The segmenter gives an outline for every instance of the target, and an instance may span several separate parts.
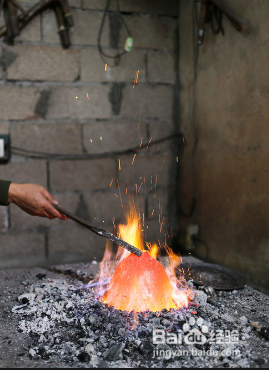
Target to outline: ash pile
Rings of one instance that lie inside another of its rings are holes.
[[[215,294],[210,290],[206,292],[193,286],[192,299],[188,308],[175,309],[152,312],[147,311],[138,313],[117,310],[97,300],[93,291],[75,280],[60,277],[56,280],[43,279],[38,283],[29,287],[25,293],[18,297],[19,304],[12,309],[13,315],[21,315],[17,331],[32,338],[31,344],[25,349],[29,357],[42,363],[76,367],[228,367],[267,367],[269,348],[268,312],[269,302],[266,296],[247,286],[243,290],[230,292],[219,291]],[[190,280],[189,287],[193,284]]]

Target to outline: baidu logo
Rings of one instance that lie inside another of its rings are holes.
[[[153,344],[176,344],[178,345],[183,343],[187,345],[194,344],[200,344],[202,345],[206,343],[207,339],[204,334],[209,332],[208,326],[204,324],[203,318],[198,318],[197,321],[194,317],[190,317],[189,322],[184,323],[182,330],[178,330],[177,333],[173,332],[168,332],[163,329],[153,329]]]

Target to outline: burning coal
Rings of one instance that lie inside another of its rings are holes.
[[[94,291],[100,301],[123,311],[132,311],[139,312],[148,310],[154,312],[160,311],[163,309],[179,308],[188,306],[189,289],[184,280],[176,277],[175,269],[182,259],[177,256],[166,246],[168,265],[166,269],[156,260],[160,248],[155,244],[145,249],[142,236],[140,219],[136,211],[133,208],[128,215],[126,225],[119,225],[119,237],[143,251],[142,257],[138,257],[131,253],[119,248],[116,257],[112,253],[108,244],[103,259],[100,265],[100,273],[89,285]]]

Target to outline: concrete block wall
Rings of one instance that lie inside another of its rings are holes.
[[[117,62],[99,55],[97,47],[98,32],[106,4],[106,0],[69,0],[75,25],[70,31],[71,46],[67,51],[62,48],[58,34],[55,14],[50,8],[31,21],[14,41],[13,47],[1,42],[0,98],[0,132],[10,132],[12,147],[46,153],[38,158],[13,150],[11,162],[0,166],[0,178],[19,183],[37,183],[48,189],[63,207],[96,224],[113,231],[113,224],[124,222],[130,198],[139,206],[145,240],[151,242],[164,242],[166,230],[177,225],[177,216],[173,206],[177,165],[176,150],[178,140],[170,140],[141,150],[136,154],[122,155],[113,153],[158,140],[177,132],[178,122],[175,91],[177,76],[177,30],[178,2],[174,0],[163,1],[137,0],[120,1],[120,9],[134,39],[134,49]],[[14,205],[0,208],[0,268],[41,265],[82,261],[100,260],[103,254],[106,241],[71,221],[50,220],[30,216]],[[102,47],[109,55],[117,53],[111,40],[111,32],[115,26],[115,18],[107,16],[101,40]],[[126,32],[121,26],[117,42],[120,46],[125,44]],[[19,2],[26,8],[34,4],[36,0],[27,0]],[[117,2],[111,1],[111,11],[115,11]],[[97,155],[82,160],[80,155]],[[138,82],[133,83],[138,70]],[[111,153],[104,158],[99,157],[105,153]],[[53,159],[52,154],[63,155]]]

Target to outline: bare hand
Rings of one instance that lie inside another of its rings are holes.
[[[11,183],[9,188],[8,199],[8,203],[13,203],[20,207],[24,211],[33,216],[46,217],[50,219],[58,218],[63,220],[67,220],[66,216],[62,214],[53,207],[51,203],[59,204],[50,193],[43,187],[39,185],[35,184],[21,184]]]

